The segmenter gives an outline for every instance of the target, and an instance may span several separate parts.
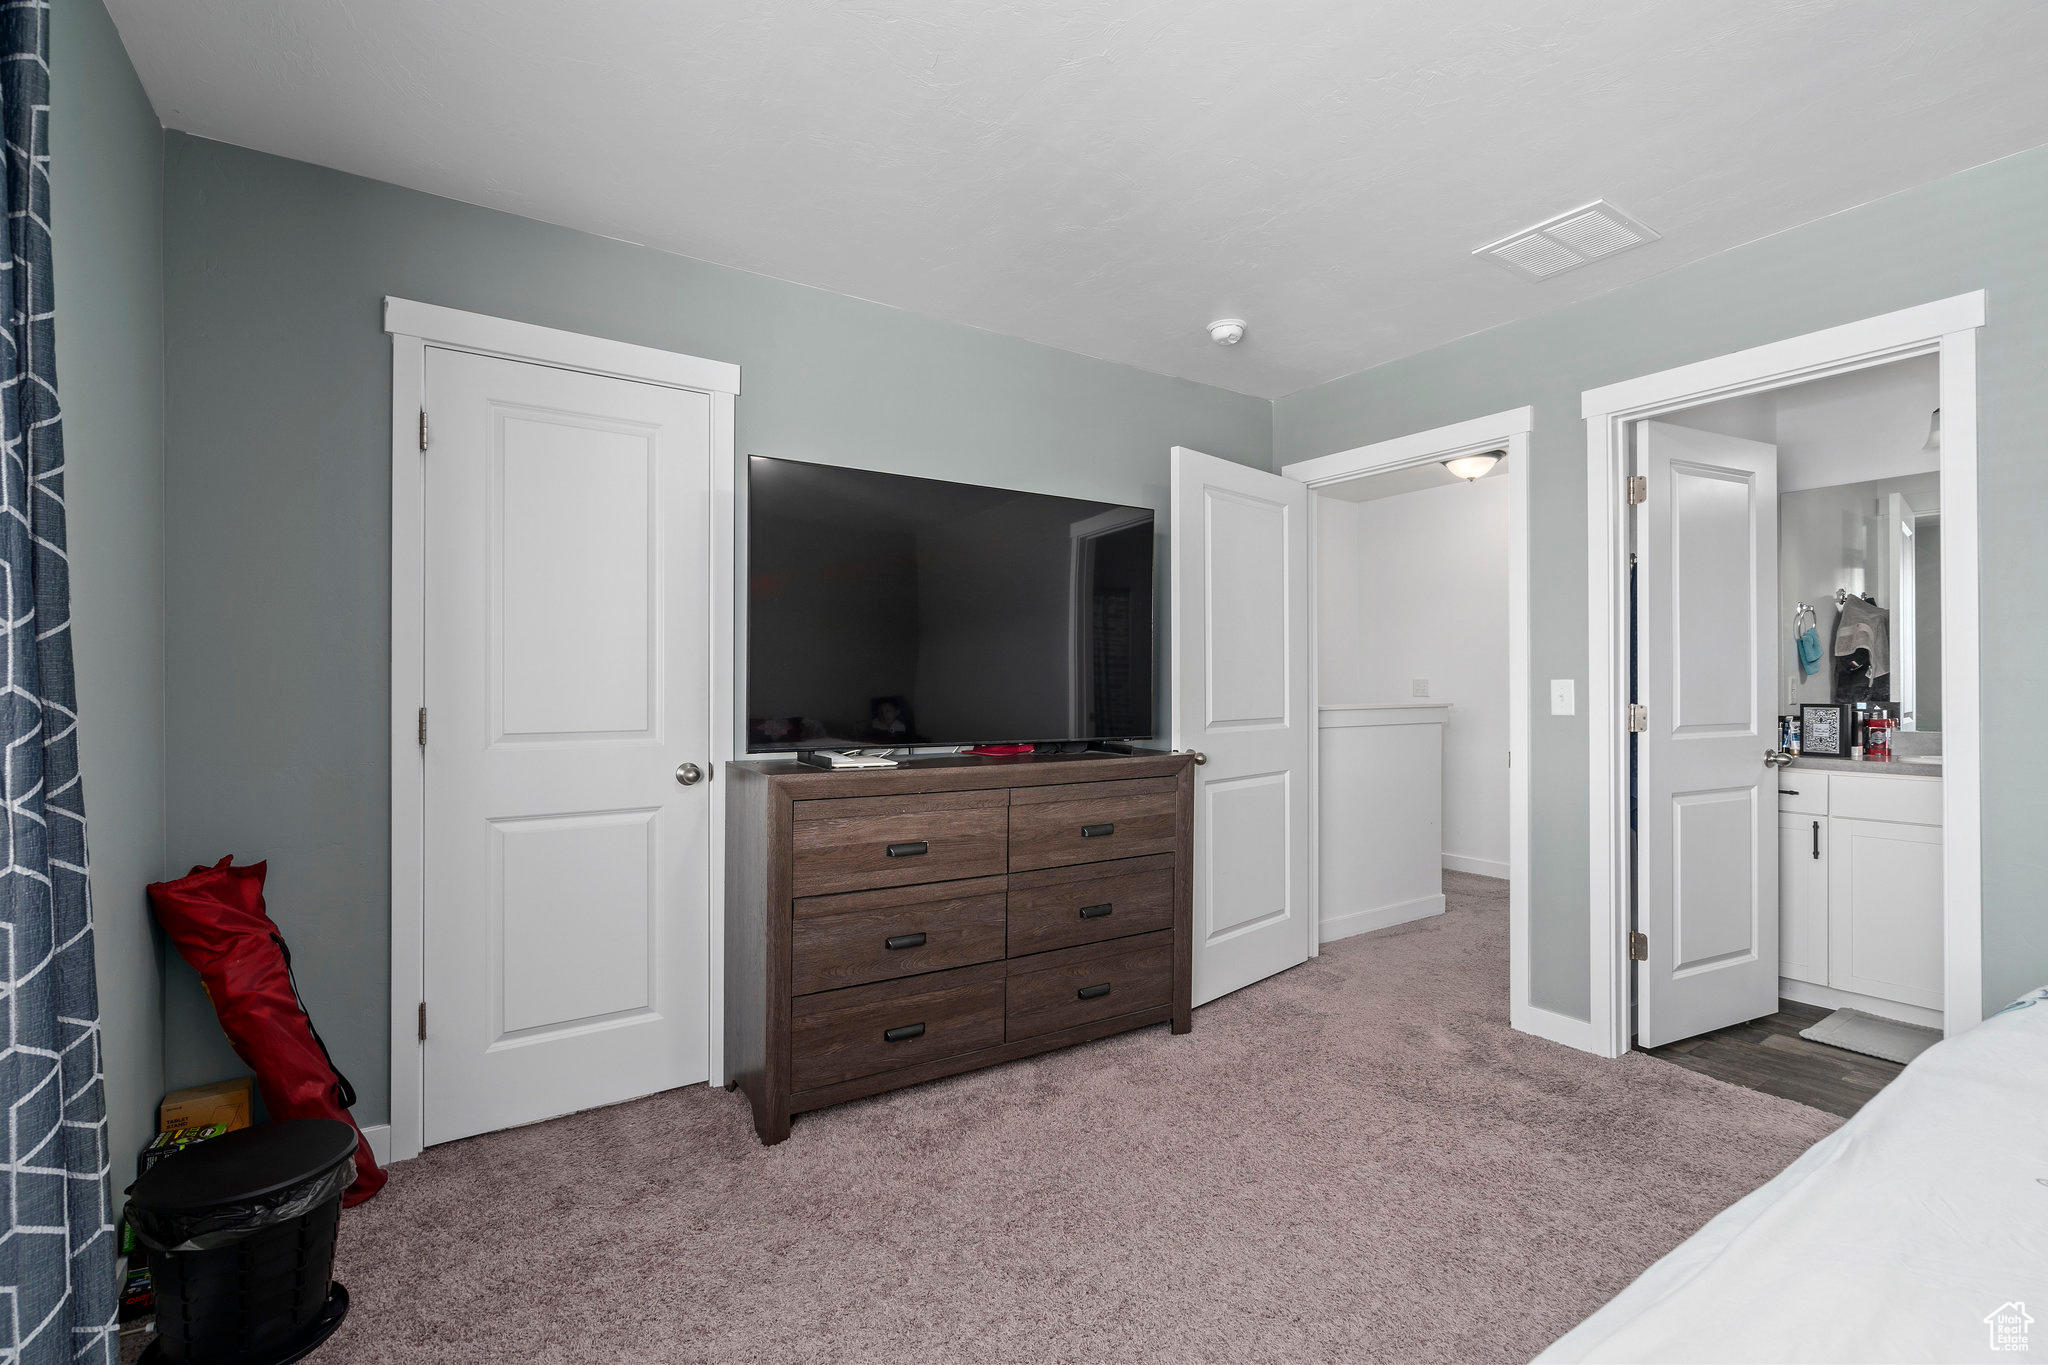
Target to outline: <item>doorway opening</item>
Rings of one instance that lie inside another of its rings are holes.
[[[1310,491],[1310,712],[1317,722],[1309,751],[1311,952],[1337,939],[1443,913],[1447,876],[1505,880],[1510,922],[1511,1023],[1518,1029],[1548,1035],[1553,1023],[1529,998],[1528,848],[1528,445],[1532,413],[1526,407],[1291,465],[1280,471]],[[1463,889],[1482,896],[1489,883],[1474,880]]]
[[[1588,392],[1591,577],[1592,1042],[1612,1056],[1634,1045],[1712,1050],[1702,1038],[1785,1049],[1786,1021],[1845,1008],[1885,1029],[1957,1032],[1981,1020],[1974,343],[1984,304],[1976,293]],[[1804,721],[1795,758],[1781,717]]]

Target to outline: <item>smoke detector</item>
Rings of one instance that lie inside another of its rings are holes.
[[[1660,235],[1606,201],[1597,200],[1482,247],[1471,253],[1491,260],[1526,280],[1543,280],[1591,262],[1659,239]]]
[[[1208,331],[1213,343],[1224,346],[1232,346],[1241,341],[1246,331],[1246,322],[1242,319],[1234,318],[1218,319],[1208,325]]]

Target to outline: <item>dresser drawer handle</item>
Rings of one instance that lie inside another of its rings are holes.
[[[1113,913],[1113,903],[1102,903],[1080,907],[1079,912],[1079,917],[1085,920],[1106,917]]]
[[[886,856],[890,858],[899,858],[924,855],[928,853],[928,841],[916,841],[887,845]]]
[[[1081,1000],[1092,1000],[1107,996],[1111,990],[1111,986],[1108,982],[1080,988],[1077,992],[1077,998]]]
[[[886,937],[885,942],[885,950],[900,950],[921,947],[926,944],[927,936],[923,931]]]
[[[893,1043],[916,1039],[924,1034],[926,1026],[923,1022],[887,1029],[883,1035],[885,1041]]]
[[[1105,837],[1113,834],[1114,828],[1113,823],[1101,823],[1082,826],[1080,832],[1083,838]]]

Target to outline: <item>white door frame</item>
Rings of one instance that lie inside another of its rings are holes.
[[[1939,469],[1942,485],[1943,738],[1945,1023],[1951,1035],[1982,1020],[1980,736],[1976,331],[1984,323],[1984,293],[1975,291],[1594,389],[1582,393],[1582,414],[1587,423],[1589,726],[1590,1017],[1556,1040],[1613,1058],[1631,1047],[1630,964],[1624,940],[1628,930],[1627,613],[1627,519],[1623,482],[1629,423],[1712,401],[1772,390],[1928,353],[1939,357],[1942,434]]]
[[[1536,1007],[1530,999],[1528,898],[1530,681],[1529,676],[1529,451],[1534,409],[1522,407],[1283,466],[1281,474],[1303,481],[1313,493],[1355,479],[1436,463],[1465,454],[1505,448],[1509,486],[1509,820],[1511,1023],[1514,1028],[1549,1038],[1560,1024],[1578,1022]],[[1311,956],[1319,953],[1320,923],[1319,849],[1320,833],[1318,744],[1311,742],[1309,763],[1309,923]],[[1316,573],[1309,573],[1310,715],[1320,716],[1319,639]],[[1308,525],[1310,563],[1316,564],[1316,517]]]
[[[425,363],[430,346],[708,394],[712,413],[712,511],[709,724],[713,781],[724,772],[734,753],[734,573],[735,475],[733,412],[741,373],[736,365],[387,296],[384,302],[384,329],[392,339],[390,1062],[390,1160],[414,1157],[423,1149],[424,1110],[423,1046],[417,1037],[418,1012],[424,996],[424,751],[418,742],[419,713],[424,704],[424,454],[430,429],[425,408]],[[714,785],[709,836],[708,1074],[723,1079],[724,801]]]

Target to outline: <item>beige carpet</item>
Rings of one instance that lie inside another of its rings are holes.
[[[798,1119],[786,1145],[760,1148],[738,1097],[698,1087],[539,1126],[443,1146],[395,1168],[386,1192],[343,1218],[339,1274],[355,1298],[348,1323],[316,1360],[367,1362],[1148,1362],[1525,1361],[1723,1207],[1763,1182],[1839,1120],[1638,1055],[1607,1062],[1508,1030],[1505,883],[1453,874],[1448,915],[1335,944],[1320,959],[1198,1011],[1193,1034],[1174,1039],[1164,1027]]]

